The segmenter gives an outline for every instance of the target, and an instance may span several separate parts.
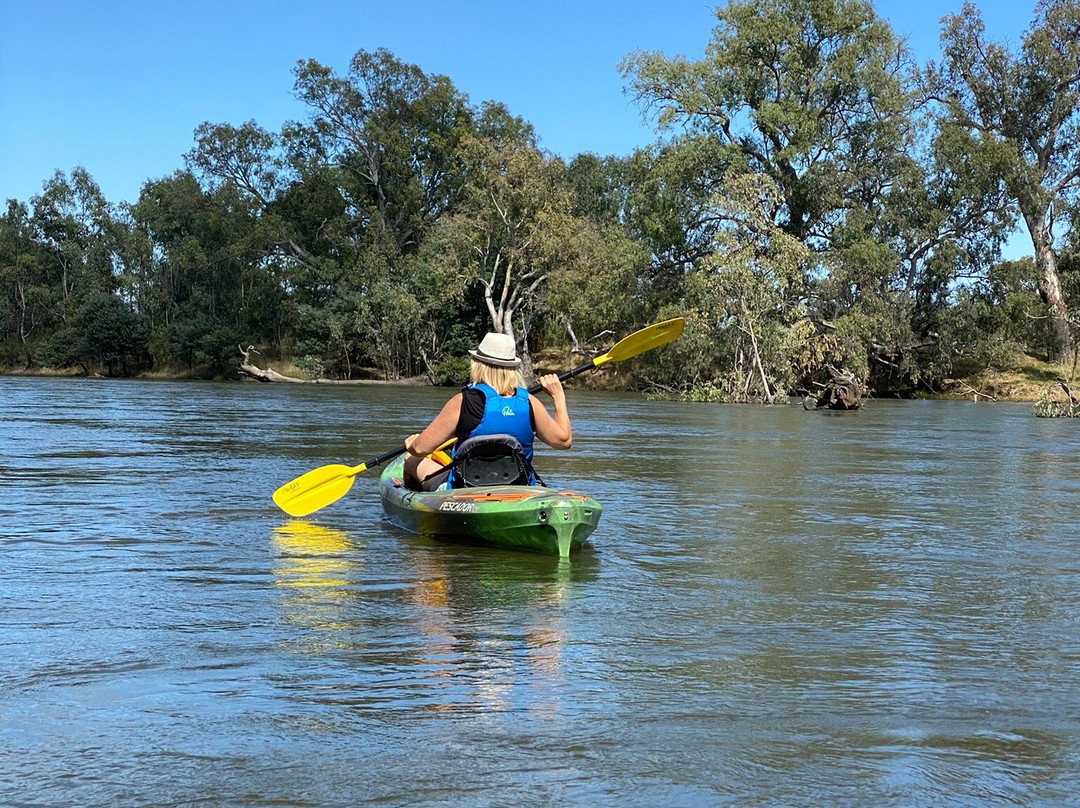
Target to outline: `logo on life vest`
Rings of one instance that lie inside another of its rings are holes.
[[[505,417],[511,417],[514,415],[514,411],[512,407],[507,405],[502,408],[501,414]]]

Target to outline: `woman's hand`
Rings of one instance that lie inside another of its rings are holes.
[[[572,444],[572,430],[563,386],[558,376],[553,374],[538,377],[538,382],[544,391],[552,397],[555,412],[554,419],[537,397],[531,395],[530,400],[536,434],[541,440],[554,448],[567,450]]]
[[[538,382],[544,390],[554,399],[564,396],[564,389],[561,381],[558,375],[554,374],[547,374],[538,378]]]

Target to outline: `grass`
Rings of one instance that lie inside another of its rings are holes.
[[[1063,400],[1067,399],[1059,384],[1064,381],[1072,387],[1076,369],[1073,362],[1063,363],[1048,363],[1024,354],[1015,354],[999,367],[982,368],[957,366],[957,377],[944,380],[941,392],[948,397],[959,397],[977,400],[1015,401],[1034,402],[1047,397],[1049,388],[1056,389]]]

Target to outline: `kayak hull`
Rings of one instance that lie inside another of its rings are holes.
[[[422,492],[405,489],[403,482],[403,459],[399,458],[385,469],[380,478],[380,492],[385,516],[392,524],[414,533],[477,540],[497,546],[569,557],[597,527],[603,509],[596,500],[580,494],[539,486],[497,486]]]

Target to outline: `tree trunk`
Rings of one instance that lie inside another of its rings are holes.
[[[1068,318],[1068,309],[1063,292],[1058,267],[1058,256],[1053,247],[1053,238],[1047,227],[1043,225],[1043,217],[1024,214],[1024,219],[1029,231],[1033,245],[1036,268],[1038,275],[1038,289],[1040,297],[1048,309],[1050,320],[1050,342],[1048,350],[1048,362],[1062,362],[1070,354],[1071,340]]]
[[[1068,312],[1057,267],[1058,263],[1056,251],[1051,246],[1047,245],[1036,251],[1036,265],[1039,275],[1038,287],[1041,299],[1048,306],[1050,318],[1050,347],[1047,358],[1052,362],[1062,362],[1069,355],[1071,348],[1071,338],[1068,320]]]
[[[244,376],[268,383],[294,383],[344,385],[361,385],[382,384],[419,386],[424,383],[418,378],[406,380],[359,380],[349,379],[343,380],[319,378],[313,379],[308,379],[286,376],[270,368],[264,369],[258,367],[251,363],[250,355],[257,352],[252,345],[246,350],[238,346],[242,359],[238,369],[239,373]]]
[[[308,382],[308,380],[285,376],[269,368],[264,370],[252,364],[249,359],[251,353],[258,353],[254,350],[254,346],[250,346],[247,350],[240,348],[240,352],[243,358],[241,363],[238,369],[241,374],[257,380],[261,382],[280,382],[303,383]]]

